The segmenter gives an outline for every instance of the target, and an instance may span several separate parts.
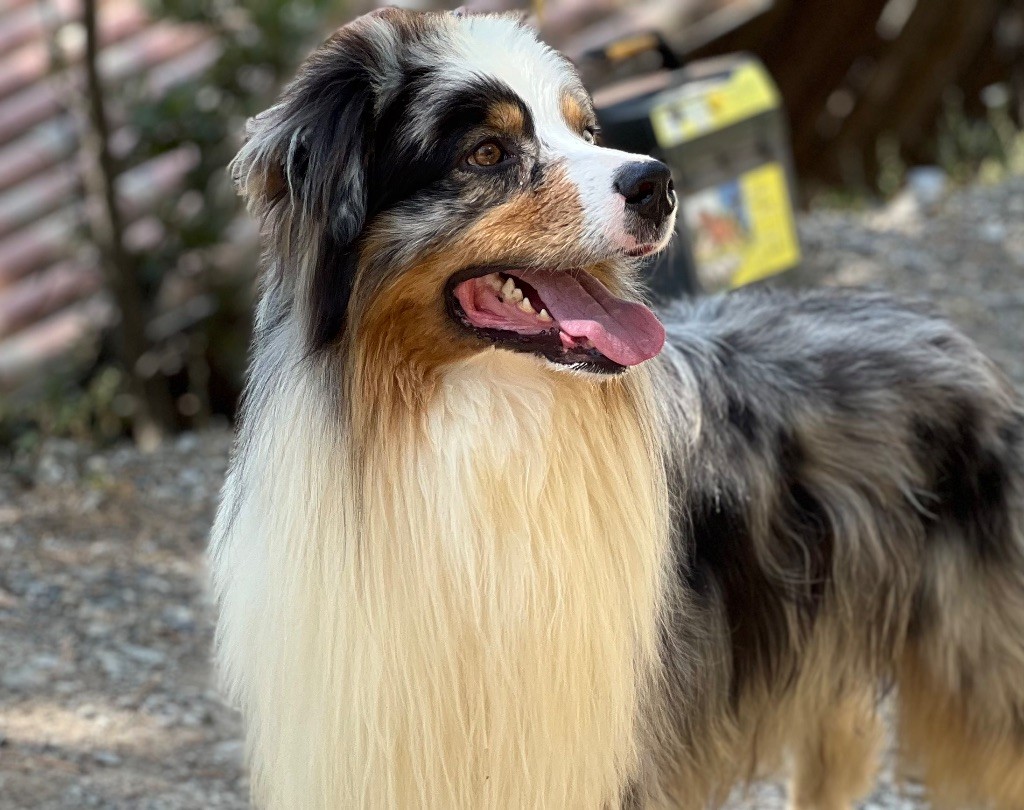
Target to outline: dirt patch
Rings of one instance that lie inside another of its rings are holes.
[[[227,431],[186,437],[150,456],[127,447],[96,454],[69,442],[49,442],[31,465],[17,464],[0,481],[0,552],[4,561],[0,584],[0,804],[5,808],[245,808],[247,797],[237,716],[223,705],[209,676],[212,612],[204,594],[203,550],[230,443]]]

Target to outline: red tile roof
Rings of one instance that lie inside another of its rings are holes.
[[[80,0],[0,0],[0,391],[32,378],[47,362],[62,357],[77,346],[87,346],[111,316],[111,307],[104,297],[101,271],[95,249],[78,237],[87,215],[82,193],[82,156],[79,152],[82,77],[79,65],[84,46]],[[100,0],[99,27],[102,44],[100,70],[116,97],[117,82],[142,75],[156,92],[204,71],[218,56],[218,44],[201,28],[148,20],[140,0]],[[173,192],[197,157],[184,148],[136,166],[120,177],[119,186],[128,224],[145,218],[157,202]],[[51,61],[55,53],[66,70]]]

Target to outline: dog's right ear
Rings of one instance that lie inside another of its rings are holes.
[[[305,324],[310,350],[330,344],[342,332],[355,270],[355,244],[365,225],[367,202],[367,166],[370,154],[375,95],[393,67],[386,55],[394,33],[394,10],[366,15],[339,29],[308,57],[274,106],[248,121],[246,142],[229,167],[237,188],[260,225],[271,252],[276,253],[274,265],[282,286],[287,290]]]

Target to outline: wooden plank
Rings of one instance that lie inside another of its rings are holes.
[[[0,147],[0,192],[18,185],[38,172],[44,171],[69,157],[74,151],[77,141],[76,131],[73,123],[69,117],[58,117],[18,139]]]
[[[937,36],[956,12],[962,0],[929,0],[918,2],[899,36],[883,49],[863,93],[856,101],[853,111],[843,122],[832,147],[835,153],[833,157],[837,164],[850,155],[856,155],[860,163],[859,177],[836,177],[852,184],[862,183],[870,185],[875,175],[875,145],[879,134],[893,122],[892,111],[897,99],[905,90],[907,80],[913,71],[928,68],[917,63],[928,58],[929,43]]]
[[[0,243],[0,295],[6,294],[5,288],[27,275],[62,258],[73,235],[75,228],[75,217],[71,211],[65,211],[35,223],[14,233]]]
[[[9,336],[52,314],[75,301],[86,297],[100,290],[104,279],[96,266],[78,262],[65,262],[33,275],[8,289],[0,298],[0,339]]]
[[[802,169],[814,161],[820,153],[817,124],[832,94],[842,88],[853,64],[867,53],[876,52],[881,43],[876,30],[877,20],[888,0],[864,0],[860,2],[831,3],[824,17],[816,17],[805,33],[808,39],[798,58],[790,61],[783,80],[787,89],[785,97],[792,127],[794,153],[798,167]]]
[[[40,374],[40,368],[65,357],[74,351],[84,351],[91,355],[95,350],[90,344],[94,342],[101,331],[112,323],[114,316],[113,308],[104,296],[99,295],[64,309],[34,324],[30,327],[0,342],[0,390],[9,390]]]
[[[961,0],[955,13],[939,31],[930,45],[929,57],[915,60],[915,68],[907,78],[905,85],[892,110],[892,120],[896,125],[893,129],[902,143],[912,147],[921,141],[930,132],[929,117],[933,122],[936,113],[940,107],[943,90],[956,84],[961,69],[969,64],[994,22],[998,11],[998,0]]]
[[[763,53],[766,45],[775,39],[778,31],[784,27],[792,8],[799,3],[794,0],[776,0],[769,10],[730,31],[713,41],[704,44],[684,54],[687,59],[699,59],[723,55],[736,52],[751,52],[763,59]]]
[[[21,227],[64,207],[74,197],[80,181],[72,164],[64,164],[40,174],[10,190],[0,195],[0,239]]]

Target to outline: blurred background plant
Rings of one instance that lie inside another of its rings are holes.
[[[0,46],[6,33],[15,68],[24,66],[25,88],[0,99],[0,118],[11,111],[7,145],[0,149],[0,187],[9,186],[0,208],[0,280],[0,443],[32,443],[37,433],[109,440],[130,431],[142,445],[153,446],[168,433],[232,415],[245,362],[256,255],[253,228],[244,217],[224,169],[238,146],[245,119],[267,105],[310,45],[324,33],[339,4],[318,0],[237,3],[230,0],[148,0],[144,6],[122,0],[83,3],[41,0],[0,6]],[[32,115],[31,98],[53,101]],[[30,58],[46,47],[45,72],[40,61]]]
[[[306,50],[326,29],[328,8],[338,11],[337,4],[322,0],[235,2],[228,0],[145,0],[151,18],[198,26],[217,46],[220,55],[200,75],[172,85],[164,92],[154,94],[144,78],[135,78],[121,89],[120,104],[134,138],[128,161],[145,162],[173,152],[187,155],[189,166],[176,193],[159,201],[151,213],[161,230],[151,249],[137,252],[135,270],[144,301],[151,309],[146,332],[147,344],[136,373],[165,381],[172,407],[160,415],[158,429],[203,425],[212,415],[230,415],[234,410],[248,342],[252,271],[256,263],[248,222],[239,219],[239,205],[225,170],[238,145],[245,118],[266,107]]]
[[[153,446],[169,433],[232,417],[244,368],[257,255],[253,227],[242,213],[224,170],[238,146],[245,118],[267,105],[313,41],[363,7],[314,0],[0,0],[0,394],[0,446],[25,447],[50,434],[104,442],[130,433],[143,446]],[[861,206],[899,193],[914,167],[934,164],[954,183],[993,181],[1024,170],[1024,0],[549,0],[541,5],[544,36],[579,61],[593,86],[619,77],[596,70],[586,54],[624,33],[657,30],[685,60],[744,50],[760,56],[780,86],[791,127],[797,169],[806,199]],[[474,8],[516,5],[502,0],[476,0]],[[653,63],[628,66],[635,73],[658,68]]]

